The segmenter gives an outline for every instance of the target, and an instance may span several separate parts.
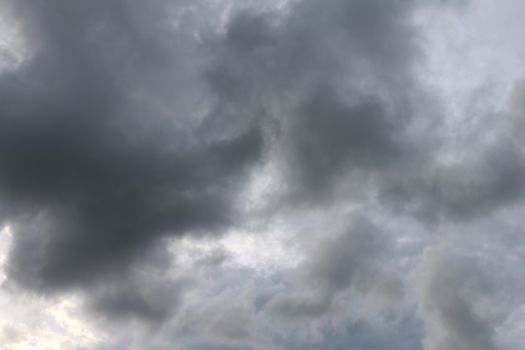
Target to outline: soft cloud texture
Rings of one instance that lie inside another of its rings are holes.
[[[29,345],[61,349],[327,349],[516,350],[523,339],[525,281],[518,271],[525,258],[520,213],[525,192],[523,51],[512,31],[496,22],[524,9],[515,1],[447,1],[385,0],[201,1],[169,0],[17,1],[3,0],[0,30],[0,265],[0,304],[7,306],[0,323],[0,340],[7,350]],[[495,36],[484,35],[486,22]]]

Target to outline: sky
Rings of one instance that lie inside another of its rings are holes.
[[[525,84],[524,1],[517,0],[0,0],[0,350],[119,350],[522,350],[525,343],[525,220]]]

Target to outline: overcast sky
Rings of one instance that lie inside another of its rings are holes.
[[[117,350],[522,350],[525,343],[525,122],[525,1],[511,0],[0,0],[0,349]]]

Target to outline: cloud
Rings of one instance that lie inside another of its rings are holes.
[[[50,298],[74,294],[83,300],[80,312],[113,337],[95,342],[102,348],[155,348],[206,349],[252,349],[376,347],[442,349],[499,349],[517,328],[508,328],[510,309],[523,302],[514,295],[523,289],[511,266],[524,257],[507,221],[518,219],[525,190],[523,83],[516,83],[508,105],[497,108],[479,100],[487,96],[480,88],[466,94],[461,86],[441,94],[435,72],[426,68],[440,60],[424,21],[458,9],[463,16],[473,10],[474,2],[448,1],[435,2],[379,0],[315,0],[248,2],[175,1],[95,0],[89,2],[5,0],[7,15],[20,29],[24,57],[0,72],[0,228],[9,225],[9,249],[0,241],[4,293],[38,294]],[[14,343],[23,328],[7,321],[0,336]],[[461,112],[447,106],[447,98],[462,100]],[[495,273],[508,267],[513,278]],[[506,292],[498,291],[497,284],[507,284]],[[501,232],[491,239],[487,231]]]
[[[276,295],[266,306],[270,314],[280,317],[301,322],[320,320],[341,314],[345,317],[351,308],[351,299],[371,297],[378,298],[373,302],[379,304],[381,299],[388,300],[387,303],[400,300],[402,291],[402,282],[397,276],[394,268],[390,269],[386,268],[385,260],[390,256],[392,247],[387,235],[383,233],[367,219],[358,217],[354,219],[344,232],[331,239],[325,238],[315,244],[311,251],[307,251],[305,259],[291,274],[290,288],[284,293]]]
[[[377,170],[380,164],[397,159],[403,146],[400,138],[409,116],[408,94],[399,89],[399,85],[410,86],[414,84],[412,65],[419,53],[414,32],[408,21],[412,8],[411,2],[355,1],[332,1],[323,4],[313,1],[304,1],[290,7],[288,16],[277,16],[273,14],[249,14],[242,12],[233,17],[222,40],[217,43],[219,56],[213,59],[208,75],[210,85],[218,97],[218,112],[222,123],[244,123],[255,118],[276,126],[276,151],[283,156],[284,171],[290,173],[288,184],[300,193],[299,198],[316,197],[332,189],[333,185],[351,169]]]
[[[217,230],[232,220],[231,199],[235,191],[235,182],[246,165],[258,159],[262,151],[260,131],[254,128],[242,131],[228,139],[197,139],[195,128],[185,122],[191,109],[177,101],[191,89],[191,82],[173,72],[182,70],[186,67],[168,41],[169,35],[177,34],[161,11],[169,4],[161,2],[146,6],[124,1],[111,2],[98,1],[82,4],[51,1],[39,7],[23,1],[15,7],[26,28],[26,36],[34,51],[17,71],[5,74],[0,81],[2,105],[0,124],[0,189],[2,196],[3,217],[17,232],[8,265],[9,278],[36,288],[58,287],[85,283],[113,269],[121,269],[164,235],[181,235],[192,230]]]
[[[409,21],[420,5],[410,2],[353,1],[321,3],[313,1],[303,1],[289,6],[287,15],[241,12],[233,17],[224,34],[213,46],[218,54],[213,57],[207,76],[211,89],[217,93],[216,118],[223,125],[250,125],[255,119],[270,128],[271,143],[269,160],[278,163],[293,205],[321,203],[325,205],[352,197],[358,202],[377,195],[385,207],[431,222],[452,220],[467,221],[519,201],[523,196],[523,157],[509,140],[503,124],[489,121],[493,116],[490,110],[483,111],[480,125],[458,126],[468,124],[465,118],[451,122],[442,103],[425,84],[425,78],[417,69],[424,61],[422,51],[426,44]],[[462,134],[455,136],[455,128],[463,128]],[[279,195],[277,206],[287,202]]]
[[[426,321],[425,349],[436,350],[453,348],[462,349],[479,349],[488,350],[497,348],[494,339],[496,322],[482,314],[484,298],[492,294],[491,289],[496,288],[488,277],[475,260],[464,256],[456,257],[448,255],[444,252],[428,250],[425,255],[421,268],[426,276],[421,278],[422,288],[421,312]]]

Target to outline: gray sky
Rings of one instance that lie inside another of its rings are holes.
[[[88,0],[0,0],[0,349],[167,349],[188,350],[285,349],[520,350],[525,342],[525,278],[521,272],[525,257],[522,214],[525,200],[525,46],[521,39],[525,4],[516,0],[433,1],[429,0],[151,0]]]

